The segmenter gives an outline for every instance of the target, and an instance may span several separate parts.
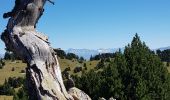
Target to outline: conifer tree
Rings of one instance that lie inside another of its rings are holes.
[[[115,53],[115,57],[113,62],[112,60],[109,64],[110,65],[104,65],[100,70],[102,71],[96,71],[98,72],[92,71],[88,72],[82,75],[81,78],[77,78],[76,84],[77,83],[79,88],[83,90],[87,93],[93,98],[91,99],[99,99],[96,97],[103,97],[107,99],[111,97],[122,100],[170,100],[170,75],[158,56],[153,53],[146,45],[145,43],[141,41],[139,36],[136,34],[131,43],[126,46],[124,52],[118,51],[120,52]]]

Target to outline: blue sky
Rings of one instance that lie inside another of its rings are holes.
[[[127,44],[131,42],[133,36],[138,33],[143,41],[145,41],[148,46],[153,49],[156,48],[170,46],[170,0],[55,0],[55,4],[54,6],[49,3],[46,4],[45,8],[45,12],[43,16],[40,20],[38,24],[38,30],[44,33],[49,36],[49,39],[53,47],[58,48],[66,49],[71,48],[85,48],[89,49],[108,48],[116,48],[123,47]],[[0,4],[1,9],[0,10],[0,15],[1,17],[3,13],[11,10],[14,4],[14,0],[3,0]],[[6,26],[7,20],[0,17],[0,28],[0,32],[2,32]],[[4,45],[2,41],[0,43],[0,52],[3,52]]]

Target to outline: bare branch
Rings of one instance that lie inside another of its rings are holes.
[[[48,1],[52,4],[54,5],[55,4],[54,1],[48,0],[46,1]]]

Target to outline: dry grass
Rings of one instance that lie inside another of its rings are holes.
[[[94,69],[99,61],[86,61],[82,63],[80,63],[76,60],[75,59],[73,60],[63,59],[59,59],[60,66],[62,71],[66,70],[65,69],[65,68],[70,67],[71,71],[68,72],[71,74],[75,74],[73,75],[77,74],[75,75],[81,75],[81,72],[77,73],[75,73],[73,72],[76,66],[77,67],[83,67],[84,63],[86,63],[87,69],[88,72],[90,69]]]
[[[87,68],[88,71],[95,68],[99,62],[99,60],[96,60],[92,61],[88,61],[86,62]]]
[[[58,59],[59,61],[60,67],[62,71],[66,69],[64,68],[70,67],[71,71],[75,69],[74,68],[78,66],[82,66],[82,64],[80,64],[77,60],[73,60],[63,59]]]
[[[10,77],[23,77],[26,75],[22,73],[20,73],[22,69],[23,70],[24,70],[26,66],[26,64],[24,63],[21,62],[23,61],[17,61],[13,62],[9,61],[5,61],[5,65],[2,70],[1,68],[0,71],[0,84],[3,84],[6,78],[7,79]],[[12,71],[12,69],[14,66],[15,71]]]
[[[13,96],[9,96],[1,95],[0,98],[0,100],[13,100]]]
[[[170,72],[170,66],[168,67],[167,67],[169,74]]]
[[[5,61],[5,65],[2,70],[1,68],[0,71],[0,84],[2,85],[4,83],[5,79],[8,79],[10,77],[23,77],[26,75],[22,73],[21,72],[20,74],[21,70],[25,70],[26,65],[27,66],[25,63],[21,63],[23,62],[18,60],[14,62],[9,61]],[[76,67],[83,67],[84,63],[86,63],[87,69],[88,72],[90,69],[94,69],[99,61],[89,61],[81,63],[80,64],[77,60],[73,59],[75,60],[61,59],[59,59],[60,67],[61,67],[61,71],[63,71],[65,68],[70,67],[71,71],[69,73],[71,74],[76,74],[73,72],[75,68]],[[77,75],[81,75],[81,72],[77,73],[76,73]],[[14,66],[15,71],[12,71],[12,69]]]

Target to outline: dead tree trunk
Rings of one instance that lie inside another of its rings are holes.
[[[26,70],[26,76],[28,84],[29,90],[30,99],[33,100],[72,100],[73,98],[72,96],[68,94],[64,86],[62,78],[61,73],[60,67],[57,58],[57,56],[54,51],[50,46],[47,36],[46,36],[41,33],[37,32],[35,28],[37,22],[43,13],[44,9],[43,8],[47,0],[16,0],[15,5],[15,6],[12,11],[4,14],[3,18],[8,18],[9,16],[9,20],[7,26],[7,27],[3,33],[2,32],[1,39],[4,41],[7,48],[15,53],[25,61],[26,61],[28,66]]]

